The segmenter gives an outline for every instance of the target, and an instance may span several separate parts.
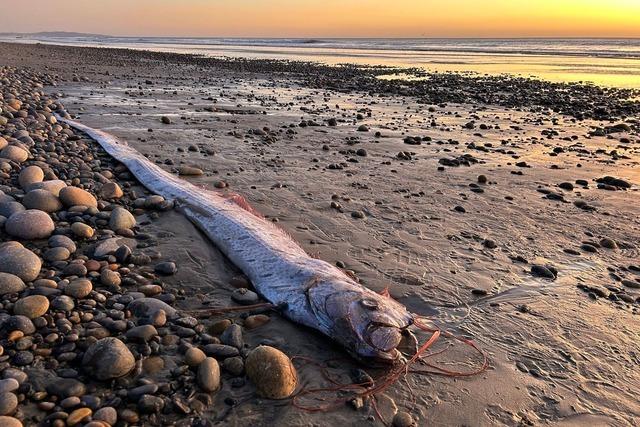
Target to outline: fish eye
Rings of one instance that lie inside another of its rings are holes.
[[[378,302],[373,299],[364,299],[360,301],[361,305],[367,309],[372,310],[376,310],[378,307]]]

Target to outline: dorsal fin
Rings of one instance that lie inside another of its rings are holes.
[[[254,209],[244,197],[236,193],[230,193],[225,196],[232,201],[241,208],[254,215],[260,218],[264,218],[259,212]]]

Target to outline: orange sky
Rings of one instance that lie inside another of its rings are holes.
[[[119,35],[180,36],[303,37],[523,37],[529,36],[628,37],[640,37],[640,0],[52,0],[0,0],[0,32],[72,31]]]

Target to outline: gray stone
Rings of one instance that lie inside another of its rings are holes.
[[[133,355],[124,343],[116,338],[111,337],[107,337],[96,342],[87,349],[82,362],[85,369],[91,375],[99,380],[106,380],[121,377],[128,374],[134,368],[135,360]]]
[[[55,228],[54,222],[46,212],[34,209],[16,213],[9,217],[5,224],[5,229],[8,234],[21,239],[33,240],[47,238],[52,234]]]
[[[0,295],[11,294],[22,292],[26,288],[25,284],[21,278],[12,274],[0,272]]]

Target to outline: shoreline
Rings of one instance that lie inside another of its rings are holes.
[[[472,103],[427,103],[420,84],[401,95],[404,85],[369,82],[373,75],[343,68],[340,82],[334,69],[311,68],[302,80],[303,64],[293,65],[293,74],[282,62],[210,61],[167,55],[38,46],[28,49],[0,44],[0,63],[47,71],[45,90],[82,122],[122,137],[168,171],[190,165],[204,172],[186,180],[243,194],[265,216],[276,221],[309,251],[352,270],[365,285],[379,292],[389,285],[391,294],[414,312],[427,313],[435,324],[472,338],[491,356],[491,371],[470,379],[407,376],[410,389],[398,384],[379,398],[383,413],[389,421],[396,411],[408,412],[420,424],[537,422],[629,425],[640,413],[640,404],[626,393],[638,379],[626,356],[637,350],[638,292],[629,286],[640,277],[631,267],[640,265],[640,250],[634,240],[637,219],[639,140],[635,121],[579,120],[536,107],[522,109]],[[182,290],[176,304],[182,310],[231,300],[235,270],[190,224],[171,211],[145,222],[143,232],[178,264],[177,277],[165,279],[167,290]],[[369,425],[375,422],[370,406],[356,411],[349,406],[327,414],[309,415],[284,405],[256,398],[249,385],[231,389],[234,380],[223,370],[223,391],[209,395],[202,418],[244,425],[264,425],[275,422],[312,425],[324,422]],[[291,356],[302,354],[323,361],[345,355],[327,340],[271,314],[268,324],[242,332],[249,349],[266,341]],[[444,77],[441,97],[465,100],[489,95],[479,84],[462,96],[454,93],[465,79]],[[312,367],[299,368],[304,384],[323,385],[322,376]],[[455,348],[436,362],[468,364],[463,348]],[[613,174],[632,185],[627,189],[595,180]],[[544,265],[559,269],[555,278],[537,277]],[[618,384],[616,391],[593,384],[594,379]],[[347,377],[351,362],[331,367]],[[171,363],[181,364],[180,356],[160,352]],[[122,407],[135,410],[136,404],[125,399]],[[614,241],[618,249],[607,249],[605,239]],[[230,316],[239,326],[247,319]],[[227,397],[243,404],[224,404]],[[416,406],[411,389],[421,397]]]

